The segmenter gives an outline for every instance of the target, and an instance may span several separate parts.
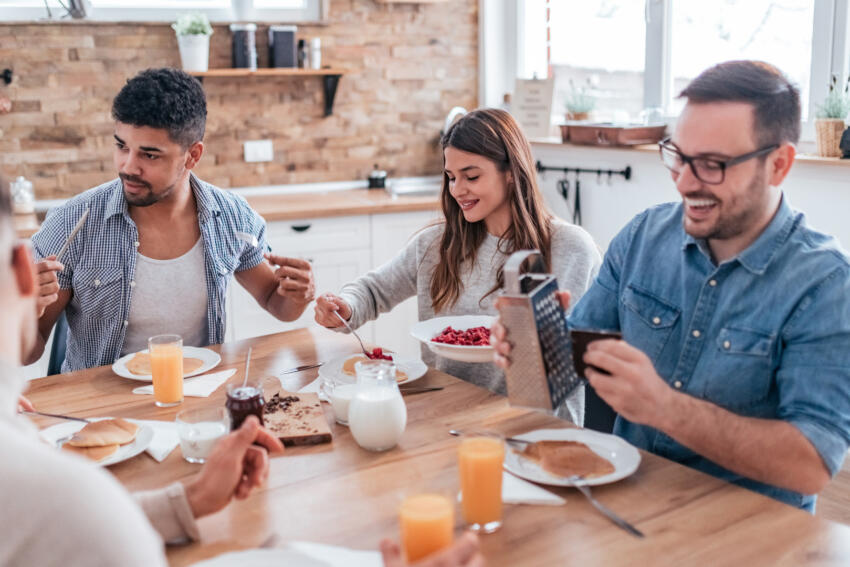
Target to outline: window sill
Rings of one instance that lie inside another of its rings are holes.
[[[655,144],[647,144],[630,146],[590,145],[563,143],[559,137],[547,137],[530,139],[531,146],[547,146],[549,147],[560,146],[572,148],[581,148],[589,150],[610,150],[633,151],[658,154],[658,146]],[[850,159],[845,159],[819,156],[813,153],[798,153],[795,159],[796,162],[832,166],[850,167]]]

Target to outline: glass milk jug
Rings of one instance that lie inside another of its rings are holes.
[[[10,183],[10,189],[12,195],[14,214],[30,214],[34,212],[34,199],[33,184],[23,176],[19,176],[14,181]]]
[[[396,366],[387,360],[369,360],[358,362],[355,366],[357,377],[356,391],[348,409],[348,425],[355,440],[362,448],[373,451],[383,451],[393,448],[399,441],[406,427],[407,415],[406,406],[399,390],[395,377]]]

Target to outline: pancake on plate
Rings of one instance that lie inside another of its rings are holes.
[[[139,429],[138,425],[118,417],[117,419],[107,419],[88,423],[69,440],[65,445],[84,448],[101,447],[113,445],[117,446],[129,443],[134,440]]]
[[[126,366],[129,372],[138,375],[151,375],[152,371],[150,357],[149,353],[138,352],[131,359],[127,361]],[[183,367],[184,375],[193,372],[199,368],[204,364],[203,360],[196,358],[183,357]]]
[[[366,356],[361,354],[352,356],[345,360],[342,368],[342,372],[347,375],[356,376],[355,365],[357,362],[369,360]],[[397,366],[396,367],[396,380],[400,383],[404,382],[408,379],[408,375]]]
[[[65,443],[62,447],[62,449],[82,456],[97,462],[101,461],[115,453],[119,449],[120,445],[118,444],[90,447],[80,447],[72,446],[68,443]]]
[[[611,462],[597,454],[584,443],[572,441],[537,441],[526,446],[520,455],[538,463],[547,472],[554,475],[563,477],[580,476],[586,479],[604,476],[615,472],[615,467]]]

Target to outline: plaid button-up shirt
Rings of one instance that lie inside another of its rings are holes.
[[[61,369],[66,372],[113,363],[120,355],[124,343],[133,293],[139,235],[137,228],[129,213],[119,178],[76,196],[50,213],[39,231],[31,238],[35,254],[40,259],[58,252],[83,212],[88,208],[90,212],[87,220],[62,259],[65,269],[57,274],[60,288],[73,290],[72,297],[65,310],[69,326],[66,356]],[[196,200],[205,258],[205,274],[198,274],[199,285],[203,276],[208,298],[207,321],[208,345],[223,342],[226,325],[225,297],[233,273],[255,267],[263,261],[263,252],[266,248],[265,221],[240,197],[206,183],[191,175],[190,184]],[[254,234],[260,243],[255,249],[234,237],[236,231]]]

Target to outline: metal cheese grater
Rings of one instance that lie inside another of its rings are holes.
[[[511,255],[504,266],[505,286],[499,303],[500,319],[507,330],[513,346],[511,355],[512,363],[506,374],[507,391],[510,404],[514,405],[554,411],[582,381],[575,370],[572,358],[572,346],[564,311],[557,298],[558,284],[554,275],[543,273],[542,256],[538,250],[521,250]],[[526,273],[520,274],[521,267],[527,260],[531,263]]]

